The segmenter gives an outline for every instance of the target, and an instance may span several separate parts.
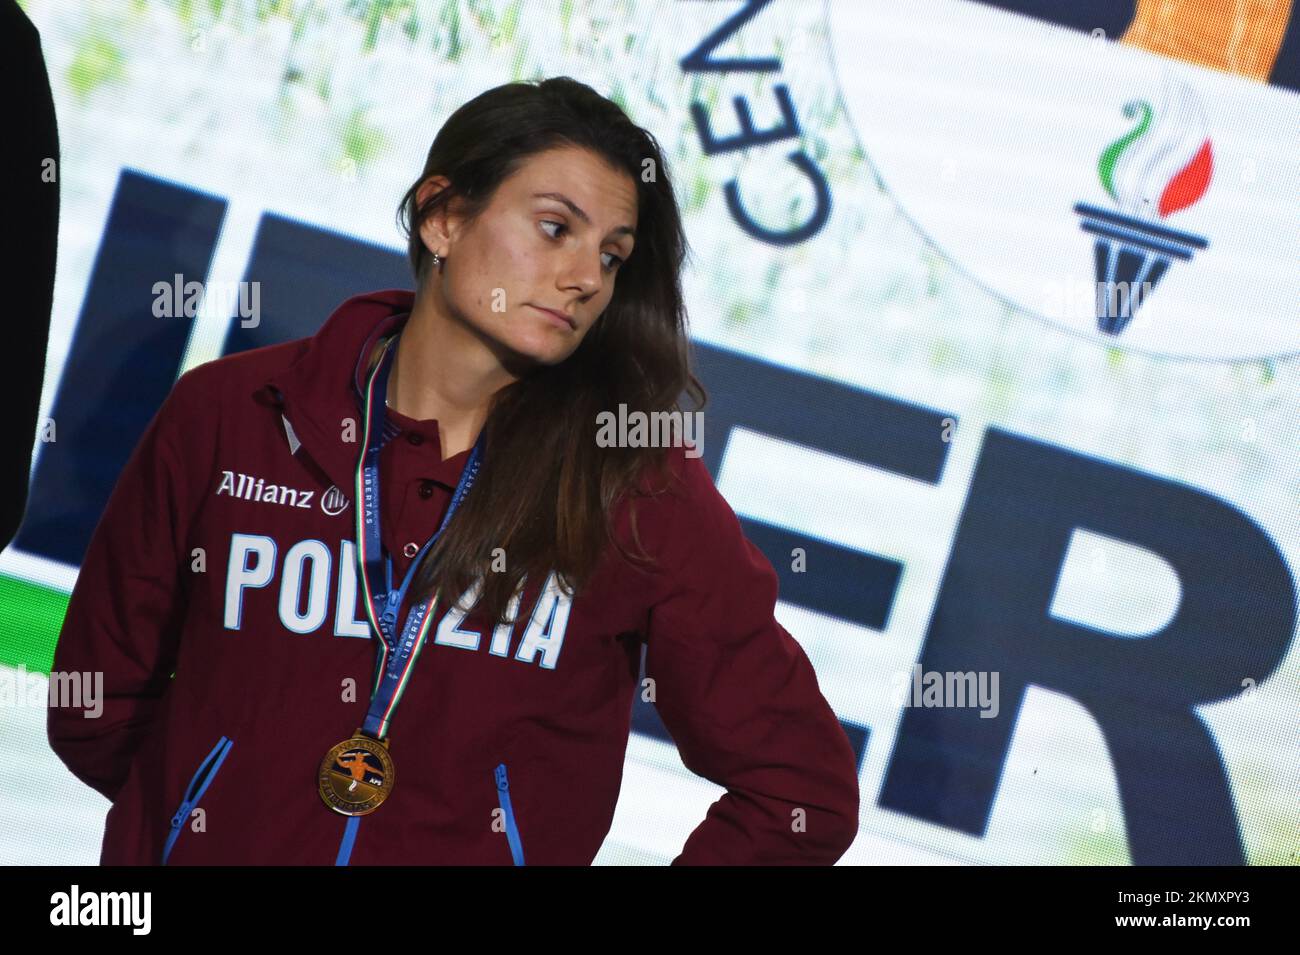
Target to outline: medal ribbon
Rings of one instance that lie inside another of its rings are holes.
[[[463,470],[441,524],[411,562],[399,589],[393,587],[391,558],[383,548],[380,531],[379,457],[383,442],[384,410],[389,376],[398,335],[389,342],[369,378],[365,394],[363,448],[355,478],[358,556],[368,618],[381,643],[372,695],[362,731],[380,741],[386,739],[392,718],[425,642],[427,631],[433,617],[430,611],[439,595],[410,607],[398,640],[395,631],[396,617],[422,558],[437,540],[475,480],[481,464],[486,428],[481,432]]]

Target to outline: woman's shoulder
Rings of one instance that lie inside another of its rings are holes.
[[[189,369],[181,378],[189,377],[194,385],[215,394],[244,390],[246,385],[261,386],[269,378],[291,366],[305,354],[310,345],[311,337],[304,337],[220,356]]]
[[[624,548],[629,553],[643,552],[649,563],[633,560],[636,586],[642,599],[651,604],[676,596],[693,593],[704,605],[714,598],[709,594],[743,591],[756,598],[765,594],[775,599],[777,583],[772,565],[746,535],[741,519],[718,488],[699,450],[688,445],[666,449],[661,476],[641,483],[653,486],[654,494],[634,495],[619,520],[620,542],[638,542]],[[633,513],[636,527],[635,539],[630,530]]]
[[[712,478],[703,462],[702,453],[692,444],[684,442],[670,445],[660,450],[658,455],[648,461],[639,473],[636,483],[637,490],[640,494],[657,496],[662,493],[682,495],[689,493],[692,488],[698,489],[703,482],[712,485]]]
[[[167,401],[192,414],[217,414],[233,405],[239,410],[278,373],[288,368],[304,354],[310,338],[302,338],[221,356],[194,366],[183,373],[174,384]]]
[[[625,497],[618,524],[621,530],[627,530],[631,510],[635,510],[638,538],[651,554],[664,555],[679,554],[691,548],[700,537],[716,530],[729,531],[737,521],[734,512],[718,490],[699,450],[688,444],[668,446],[656,461],[641,471],[633,492]]]

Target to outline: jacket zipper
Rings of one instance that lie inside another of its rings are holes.
[[[211,783],[234,742],[223,735],[216,745],[204,760],[191,779],[184,798],[170,822],[170,829],[162,855],[162,864],[166,865],[170,854],[191,813]]]
[[[500,763],[495,770],[495,781],[498,792],[499,803],[505,815],[507,837],[515,866],[525,865],[521,841],[513,811],[509,790],[506,763]]]

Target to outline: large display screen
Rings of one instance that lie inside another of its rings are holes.
[[[477,93],[505,82],[570,74],[614,99],[666,149],[692,252],[684,279],[699,376],[709,392],[703,456],[719,488],[781,577],[777,617],[803,647],[857,754],[862,800],[859,836],[841,863],[1296,864],[1300,859],[1300,642],[1296,641],[1300,529],[1300,25],[1289,4],[929,0],[600,0],[23,0],[40,34],[58,114],[62,210],[54,309],[26,518],[0,566],[0,862],[96,863],[108,801],[72,777],[47,744],[43,685],[80,560],[120,469],[179,375],[226,353],[310,335],[346,297],[412,283],[394,213],[444,118]],[[722,790],[687,771],[651,705],[637,701],[618,810],[597,864],[667,863]],[[205,291],[193,308],[154,313],[159,278]],[[261,323],[251,328],[235,289],[259,288]],[[963,705],[942,704],[956,674],[971,692]]]

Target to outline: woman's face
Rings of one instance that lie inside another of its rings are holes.
[[[569,358],[610,302],[621,263],[631,256],[637,224],[638,202],[635,182],[627,173],[611,169],[603,160],[585,149],[565,146],[536,154],[500,185],[486,210],[471,224],[453,211],[431,216],[420,228],[425,247],[447,258],[441,274],[431,269],[427,280],[436,296],[439,288],[447,313],[512,355],[549,366]],[[431,177],[419,190],[420,199],[448,184],[444,177]],[[568,321],[547,313],[548,309],[567,317]]]

